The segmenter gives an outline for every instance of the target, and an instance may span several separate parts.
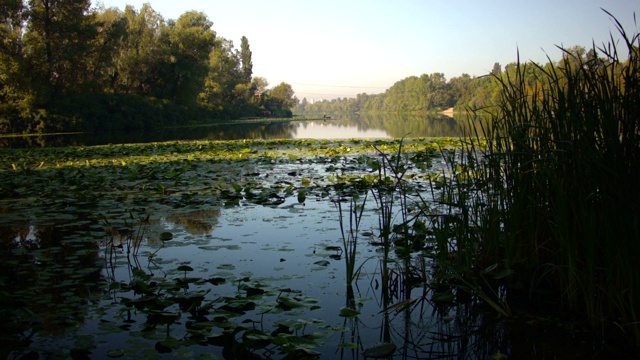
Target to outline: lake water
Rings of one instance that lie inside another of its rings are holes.
[[[481,302],[432,283],[437,266],[430,260],[428,243],[407,253],[402,244],[394,242],[386,253],[380,243],[382,206],[372,193],[361,193],[358,203],[363,213],[357,231],[357,248],[353,256],[355,280],[347,286],[347,250],[342,236],[355,228],[347,196],[332,185],[332,177],[363,176],[372,174],[366,159],[348,152],[343,155],[302,159],[291,155],[281,161],[251,162],[177,161],[170,166],[177,171],[157,171],[151,166],[76,166],[28,171],[36,183],[47,184],[47,193],[36,197],[37,190],[21,183],[0,190],[7,199],[0,199],[0,313],[5,320],[0,326],[0,358],[110,358],[153,359],[198,358],[202,359],[245,358],[248,350],[268,358],[284,359],[286,349],[296,358],[315,350],[322,359],[358,359],[381,343],[392,359],[427,358],[451,359],[522,358],[559,358],[592,356],[589,346],[554,324],[503,319]],[[340,120],[256,124],[207,127],[200,136],[227,138],[243,134],[248,138],[310,138],[317,137],[366,138],[414,136],[455,136],[456,121],[447,118],[407,119],[373,118],[357,123]],[[425,171],[442,172],[443,160],[436,157],[430,170],[412,166],[407,173],[423,198],[409,197],[409,201],[434,201]],[[213,184],[228,176],[227,183],[243,180],[243,190],[219,192]],[[102,194],[82,187],[84,177],[98,180]],[[402,223],[402,210],[395,206],[391,223]],[[69,188],[55,189],[49,185],[62,180]],[[307,191],[305,199],[300,199],[300,191]]]
[[[461,136],[462,132],[458,121],[465,122],[464,116],[457,120],[447,116],[430,116],[388,115],[353,115],[335,116],[329,120],[304,121],[300,120],[284,121],[250,121],[206,126],[158,129],[151,131],[103,133],[97,134],[78,134],[7,138],[0,138],[0,147],[9,148],[99,145],[109,144],[140,143],[181,140],[204,140],[277,139],[345,139],[354,138],[361,139],[415,137],[452,137]]]

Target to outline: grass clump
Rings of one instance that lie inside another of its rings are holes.
[[[486,268],[508,289],[501,301],[527,301],[541,311],[556,309],[578,321],[586,320],[602,329],[604,336],[617,336],[620,330],[640,346],[640,271],[636,265],[640,246],[640,58],[638,34],[628,35],[616,20],[622,40],[621,45],[613,41],[600,47],[594,46],[584,57],[565,48],[561,62],[542,65],[518,62],[512,70],[494,78],[502,87],[498,110],[475,136],[486,140],[486,146],[480,148],[477,141],[467,143],[461,152],[451,154],[449,162],[451,167],[439,196],[455,220],[437,222],[436,228],[455,236],[456,253],[442,260],[456,265],[456,274],[472,273],[486,278]],[[621,50],[627,50],[627,59],[622,58]]]

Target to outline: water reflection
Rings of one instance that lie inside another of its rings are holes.
[[[100,292],[99,280],[101,271],[98,263],[99,253],[97,244],[78,237],[78,233],[86,233],[87,229],[61,225],[39,226],[25,224],[21,226],[0,226],[0,297],[2,322],[0,322],[0,358],[9,358],[10,350],[21,349],[29,349],[37,337],[46,338],[55,338],[60,336],[82,324],[89,315],[89,305]]]
[[[329,120],[310,120],[272,121],[237,123],[194,127],[157,129],[152,131],[98,133],[94,134],[75,134],[6,138],[0,138],[0,148],[23,148],[100,145],[110,144],[141,143],[183,140],[192,140],[293,139],[308,138],[317,139],[384,138],[417,137],[455,137],[464,135],[460,125],[468,122],[465,114],[455,118],[442,115],[372,114],[345,114],[333,117]]]

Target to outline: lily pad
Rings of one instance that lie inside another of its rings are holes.
[[[361,314],[360,313],[360,312],[354,309],[346,307],[344,307],[340,309],[339,316],[344,317],[355,317]]]
[[[396,346],[392,343],[382,343],[367,349],[362,353],[365,358],[387,358],[393,354],[396,350]]]
[[[182,265],[177,268],[178,271],[190,272],[195,270],[191,267],[187,265]]]
[[[118,349],[116,350],[111,350],[107,351],[106,355],[110,358],[119,358],[124,356],[125,354],[123,350]]]
[[[300,308],[304,306],[303,304],[291,298],[283,296],[278,299],[279,304],[287,308]]]
[[[173,238],[173,234],[170,232],[162,232],[160,235],[160,240],[164,242],[167,241],[174,239]]]

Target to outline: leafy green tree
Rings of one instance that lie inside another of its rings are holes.
[[[252,70],[253,66],[252,59],[252,52],[251,52],[248,40],[245,36],[242,36],[241,41],[240,57],[241,67],[241,74],[242,82],[247,84],[251,82],[252,76]]]
[[[89,0],[28,0],[28,7],[29,22],[24,37],[24,42],[27,49],[25,53],[33,77],[31,86],[36,89],[39,96],[39,101],[44,105],[68,92],[80,91],[84,83],[87,67],[86,54],[97,34],[97,23],[93,15],[89,11],[90,4]]]
[[[235,95],[236,87],[240,82],[239,61],[234,50],[233,43],[223,38],[218,38],[214,47],[209,56],[208,74],[206,76],[203,89],[199,96],[200,102],[211,106],[219,110],[228,110],[236,101]]]
[[[211,29],[213,24],[203,12],[190,11],[180,16],[178,20],[168,27],[170,48],[170,56],[166,65],[168,72],[165,76],[164,81],[167,85],[167,93],[165,97],[179,104],[187,105],[195,103],[202,88],[208,71],[208,65],[209,55],[215,44],[215,34]]]
[[[294,96],[295,93],[291,85],[284,82],[283,82],[269,90],[268,101],[268,108],[273,111],[280,116],[291,116],[291,110],[297,103],[298,99]]]
[[[7,0],[0,5],[0,132],[10,132],[19,125],[15,122],[20,118],[20,114],[27,106],[28,90],[26,82],[25,64],[23,60],[23,51],[22,34],[24,30],[26,15],[26,8],[21,0]]]
[[[167,35],[163,30],[166,25],[163,17],[155,11],[146,2],[138,12],[131,6],[126,6],[124,13],[126,32],[114,61],[115,69],[113,76],[114,89],[116,93],[135,94],[145,96],[157,95],[159,89],[165,88],[160,83],[162,79],[161,63],[170,57],[167,40],[161,41],[161,34]]]
[[[254,90],[255,94],[263,94],[267,89],[269,85],[269,84],[266,78],[262,77],[253,77],[251,81],[251,86]]]
[[[119,74],[116,65],[116,61],[126,39],[128,22],[123,12],[116,8],[107,8],[96,12],[96,20],[98,24],[98,33],[91,50],[86,56],[88,59],[88,71],[86,75],[90,80],[94,92],[102,92],[111,93],[115,92],[117,79]]]

